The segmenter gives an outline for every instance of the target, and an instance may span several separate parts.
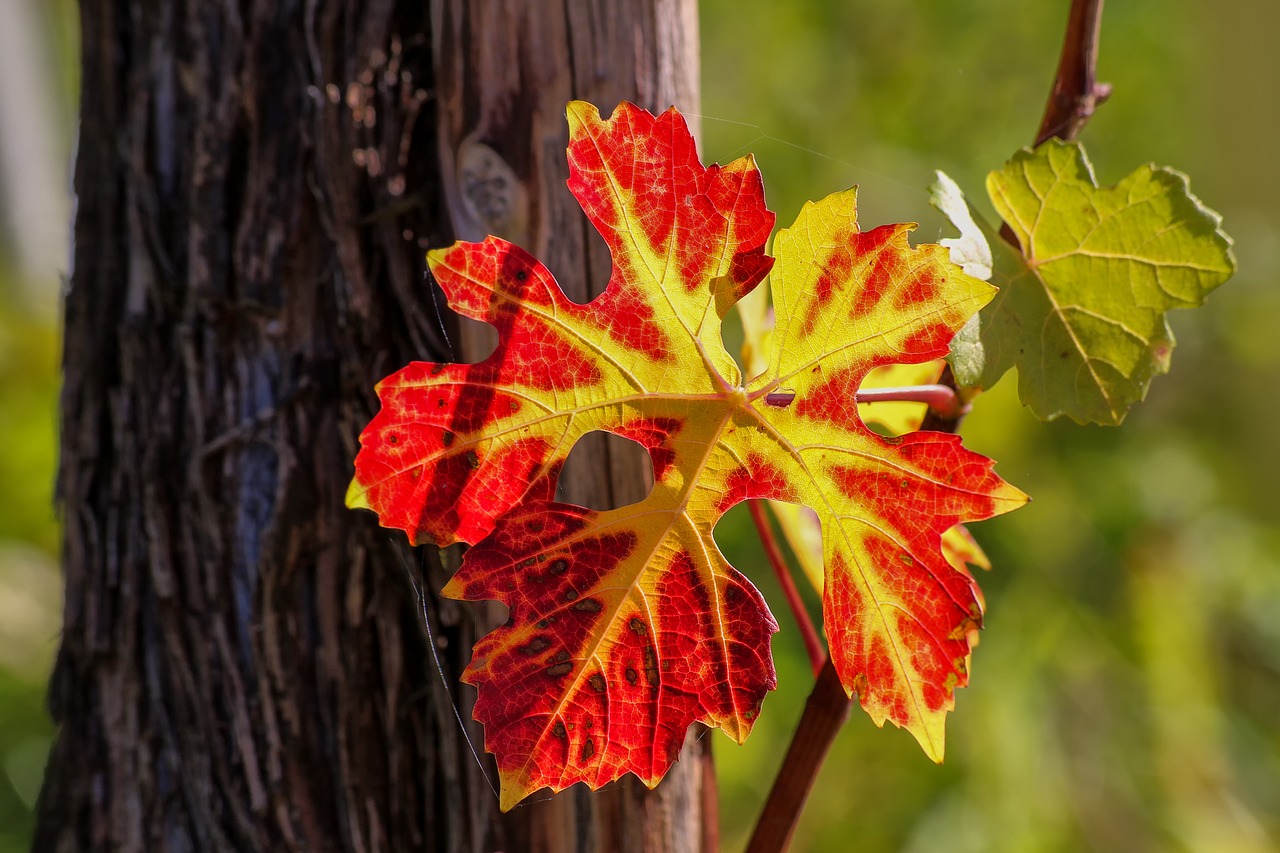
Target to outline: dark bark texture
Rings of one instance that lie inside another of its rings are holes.
[[[426,276],[422,249],[493,230],[544,257],[572,297],[585,301],[608,281],[608,257],[564,189],[565,101],[582,96],[609,111],[620,98],[696,111],[696,21],[691,0],[628,3],[381,0],[82,0],[83,80],[74,271],[66,300],[62,452],[59,491],[65,521],[66,627],[48,701],[60,729],[41,798],[36,850],[443,850],[695,850],[715,844],[704,744],[693,738],[673,776],[651,795],[631,778],[595,795],[576,791],[502,815],[451,705],[468,721],[471,690],[455,682],[488,618],[482,609],[435,597],[458,554],[408,549],[403,537],[342,506],[359,431],[374,411],[373,383],[408,360],[476,356],[484,336],[455,326]],[[644,494],[644,466],[596,441],[587,470],[562,484],[566,498],[621,503]],[[433,626],[444,677],[437,671],[425,627]]]

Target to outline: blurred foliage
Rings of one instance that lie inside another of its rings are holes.
[[[78,86],[76,64],[76,9],[73,0],[25,1],[6,7],[6,27],[18,23],[33,31],[18,33],[26,52],[0,51],[0,72],[8,76],[0,104],[0,154],[6,155],[0,174],[0,448],[0,599],[0,853],[30,849],[35,804],[54,730],[44,708],[45,686],[56,650],[61,604],[61,581],[56,562],[59,534],[52,495],[57,454],[57,398],[59,386],[58,296],[63,270],[54,269],[47,235],[54,234],[52,250],[58,259],[67,257],[65,221],[35,222],[31,211],[18,208],[13,182],[21,177],[54,201],[42,210],[68,210],[66,184]],[[15,158],[33,150],[45,156],[41,162],[15,162]],[[28,245],[34,234],[45,241],[40,250]]]
[[[60,578],[55,560],[58,536],[53,507],[52,489],[56,455],[56,403],[58,386],[56,329],[47,316],[21,307],[14,273],[0,260],[0,446],[5,449],[0,455],[0,853],[27,849],[33,809],[53,728],[43,709],[44,688],[56,646],[60,609]]]
[[[963,428],[967,444],[999,460],[998,472],[1034,497],[1028,508],[972,528],[996,567],[981,578],[988,606],[987,629],[974,656],[972,686],[960,692],[948,725],[947,762],[934,767],[903,731],[879,731],[856,709],[825,765],[796,834],[794,850],[925,851],[1262,851],[1280,846],[1280,524],[1274,494],[1280,463],[1272,436],[1280,405],[1268,382],[1280,369],[1280,206],[1280,179],[1272,150],[1280,125],[1273,88],[1280,60],[1268,41],[1280,26],[1280,5],[1267,0],[1132,0],[1105,8],[1099,74],[1115,91],[1082,134],[1102,184],[1112,184],[1148,160],[1187,172],[1194,192],[1224,216],[1241,271],[1199,310],[1170,315],[1179,340],[1171,368],[1119,429],[1040,423],[1019,406],[1012,374],[979,400]],[[858,183],[863,225],[921,220],[920,240],[951,234],[928,205],[925,189],[935,168],[946,170],[989,217],[983,178],[1035,135],[1056,66],[1068,3],[922,0],[895,4],[826,0],[786,3],[702,0],[703,148],[707,159],[724,161],[752,150],[761,164],[771,205],[788,225],[804,201]],[[744,844],[813,682],[791,618],[777,606],[782,632],[774,640],[780,680],[746,746],[718,743],[723,838],[728,851]],[[770,594],[772,585],[744,514],[727,518],[718,532],[726,550]]]
[[[904,732],[876,730],[858,710],[837,741],[797,832],[795,850],[885,851],[1264,850],[1280,845],[1280,528],[1274,495],[1280,464],[1273,437],[1280,401],[1268,384],[1280,368],[1280,212],[1280,172],[1274,165],[1280,56],[1270,43],[1280,26],[1280,5],[1270,0],[1133,0],[1106,6],[1099,75],[1116,89],[1082,136],[1103,183],[1110,184],[1148,160],[1190,173],[1193,191],[1221,213],[1236,242],[1241,272],[1200,310],[1171,316],[1179,341],[1172,367],[1119,430],[1039,423],[1017,404],[1012,376],[980,399],[963,429],[968,444],[998,459],[1001,474],[1034,496],[1034,503],[1012,515],[973,527],[996,567],[982,579],[990,612],[972,678],[949,722],[947,763],[933,766]],[[716,161],[756,152],[779,223],[789,224],[804,200],[859,183],[864,224],[918,219],[922,240],[948,235],[924,192],[935,168],[944,169],[985,209],[983,178],[1035,134],[1055,66],[1068,2],[916,0],[894,4],[849,0],[702,0],[704,153]],[[27,849],[34,802],[51,732],[41,701],[56,639],[59,602],[52,482],[56,455],[57,274],[16,269],[12,233],[0,224],[0,563],[0,853]],[[726,850],[743,844],[800,713],[812,676],[788,613],[777,607],[783,630],[775,640],[780,683],[745,748],[716,737]],[[69,147],[75,111],[76,9],[72,0],[26,1],[41,14],[54,115]],[[717,528],[726,550],[778,602],[740,507]],[[18,216],[0,195],[0,223]]]

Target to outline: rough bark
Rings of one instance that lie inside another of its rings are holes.
[[[475,335],[443,321],[424,272],[423,247],[501,229],[547,260],[573,298],[585,300],[607,281],[608,260],[563,188],[564,102],[573,97],[696,109],[695,29],[691,1],[467,3],[462,0],[82,0],[83,99],[76,183],[75,267],[66,301],[61,496],[65,525],[66,625],[49,701],[61,729],[41,796],[37,850],[696,850],[703,822],[701,743],[688,750],[674,778],[650,795],[632,780],[596,795],[574,792],[502,817],[451,707],[455,698],[467,720],[471,693],[454,682],[484,624],[477,608],[435,598],[448,570],[430,549],[415,550],[342,504],[358,431],[373,413],[373,382],[411,358],[444,358]],[[609,481],[586,473],[564,486],[569,498],[621,503],[644,492],[643,468],[597,444],[592,469],[612,471]],[[451,696],[430,652],[423,617],[433,626]]]

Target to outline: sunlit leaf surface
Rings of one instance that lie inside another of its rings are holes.
[[[721,322],[728,310],[763,279],[773,263],[763,250],[775,218],[765,207],[759,174],[751,158],[703,168],[683,119],[675,110],[656,117],[625,103],[606,121],[587,103],[570,104],[570,188],[610,248],[615,269],[605,293],[586,306],[569,302],[544,266],[521,249],[496,238],[430,253],[430,266],[454,309],[499,329],[499,347],[478,365],[413,363],[378,385],[382,409],[364,432],[348,503],[377,510],[384,525],[405,530],[414,542],[475,543],[444,593],[471,600],[498,599],[510,606],[510,621],[480,641],[464,679],[480,689],[475,711],[501,775],[503,809],[543,786],[557,791],[582,780],[595,788],[629,771],[654,786],[676,758],[688,725],[698,720],[745,739],[775,678],[768,641],[777,626],[755,587],[722,557],[711,532],[723,512],[746,498],[771,498],[812,507],[823,531],[824,617],[836,669],[876,722],[906,726],[935,761],[943,755],[943,719],[966,675],[971,633],[981,622],[981,603],[971,577],[946,562],[940,537],[954,525],[1009,511],[1026,499],[952,435],[919,432],[888,439],[864,427],[853,396],[869,372],[882,365],[924,363],[944,356],[954,331],[990,297],[992,288],[954,267],[942,246],[908,246],[909,224],[858,231],[853,190],[805,206],[796,223],[776,237],[772,292],[777,320],[760,373],[745,380],[720,339]],[[592,430],[609,430],[645,445],[653,460],[655,488],[641,503],[603,512],[552,502],[556,475],[576,440]]]

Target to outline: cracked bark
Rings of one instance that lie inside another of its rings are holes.
[[[497,223],[550,264],[575,299],[585,300],[607,282],[608,259],[564,189],[564,101],[583,96],[608,109],[621,98],[696,111],[696,18],[688,0],[657,0],[617,7],[602,2],[468,3],[458,0],[239,0],[82,0],[83,86],[74,271],[66,299],[60,499],[64,518],[65,628],[48,702],[61,728],[42,791],[36,847],[42,850],[705,850],[705,747],[695,741],[670,779],[651,795],[631,779],[597,795],[575,792],[501,816],[480,768],[468,750],[427,644],[422,607],[434,628],[446,676],[454,681],[486,623],[483,611],[434,596],[449,572],[430,548],[418,551],[342,504],[358,431],[373,413],[373,382],[405,362],[484,345],[440,316],[424,273],[423,249],[468,233],[493,206],[466,204],[458,154],[467,142],[484,145],[508,167],[525,196],[517,216]],[[595,466],[611,477],[584,475],[563,487],[569,498],[632,500],[645,489],[643,470],[599,446]],[[469,720],[470,688],[453,691]]]

